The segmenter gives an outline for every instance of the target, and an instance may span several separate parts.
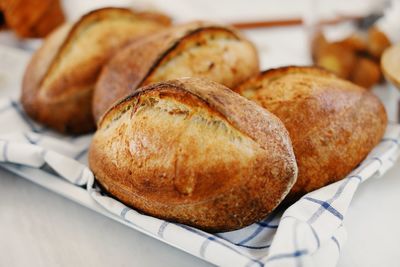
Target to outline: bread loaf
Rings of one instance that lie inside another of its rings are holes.
[[[236,91],[259,104],[280,118],[289,132],[293,145],[299,170],[298,178],[288,197],[288,202],[292,202],[307,193],[343,178],[362,161],[383,136],[387,122],[385,110],[378,98],[363,88],[341,79],[327,71],[312,67],[286,67],[267,71],[239,86]]]
[[[140,87],[155,82],[184,77],[201,77],[213,80],[231,88],[259,72],[258,55],[253,45],[234,29],[215,24],[203,22],[196,22],[178,26],[156,34],[141,42],[133,43],[117,54],[103,70],[96,85],[93,103],[93,113],[97,122],[101,115],[116,101],[134,91]]]
[[[282,123],[272,114],[220,84],[197,78],[187,78],[153,84],[140,89],[116,104],[103,116],[89,150],[89,164],[97,180],[106,191],[128,205],[153,216],[194,226],[209,231],[226,231],[241,228],[263,218],[276,207],[288,192],[295,181],[297,173],[297,168],[289,136]]]
[[[138,13],[127,9],[117,8],[107,8],[94,11],[82,17],[75,25],[63,26],[46,39],[42,47],[36,52],[28,66],[24,77],[21,101],[28,115],[40,122],[61,132],[76,134],[83,133],[93,130],[95,126],[91,112],[91,103],[94,84],[103,65],[114,52],[122,45],[133,39],[155,31],[168,25],[169,21],[165,16],[146,13]]]

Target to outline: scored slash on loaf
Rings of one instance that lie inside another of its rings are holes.
[[[90,12],[74,24],[67,24],[59,28],[47,38],[42,46],[33,56],[27,68],[23,81],[21,101],[25,110],[30,117],[60,132],[76,134],[85,133],[95,129],[92,113],[91,104],[94,85],[96,81],[101,68],[116,50],[129,41],[165,27],[170,24],[169,18],[159,14],[135,12],[129,9],[117,8],[105,8]]]
[[[347,174],[357,166],[379,142],[383,135],[387,124],[387,117],[384,107],[377,97],[367,90],[347,81],[340,79],[332,73],[316,67],[296,67],[292,66],[269,70],[262,73],[239,86],[235,91],[259,104],[281,119],[289,132],[293,145],[299,170],[298,180],[285,201],[291,203],[307,193],[344,178]]]
[[[177,26],[155,34],[138,42],[132,43],[114,56],[103,70],[96,85],[93,100],[93,112],[96,122],[113,103],[133,92],[137,89],[151,83],[184,77],[200,77],[212,80],[232,88],[259,72],[258,54],[254,46],[237,31],[231,28],[214,23],[200,22],[195,22]]]
[[[227,231],[240,228],[260,220],[270,213],[282,200],[296,180],[297,168],[289,136],[282,123],[272,114],[220,84],[199,78],[187,78],[153,84],[139,90],[116,104],[103,116],[92,142],[89,153],[89,164],[101,186],[108,192],[121,201],[141,211],[154,216],[190,225],[210,231]]]

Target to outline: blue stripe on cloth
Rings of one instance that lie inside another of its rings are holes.
[[[88,152],[89,148],[88,147],[84,149],[79,152],[78,153],[74,158],[76,160],[78,160]]]
[[[200,236],[204,238],[206,238],[201,245],[199,253],[204,259],[205,252],[208,246],[211,242],[215,242],[237,253],[246,257],[250,257],[239,250],[232,247],[226,244],[220,240],[216,236],[212,236],[201,231],[188,226],[179,224],[175,224],[175,225],[191,232]],[[170,223],[165,221],[164,221],[160,227],[158,232],[159,236],[163,238],[163,233],[165,229],[165,227]],[[120,215],[123,219],[127,221],[126,217],[125,217],[127,213],[132,209],[128,207],[125,207],[121,210]],[[265,266],[264,265],[263,263],[256,259],[249,258],[251,262],[256,264],[261,267]],[[137,225],[129,221],[127,222],[129,222],[137,226]]]
[[[322,201],[314,198],[308,197],[303,198],[305,199],[315,203],[320,204],[323,209],[326,210],[327,210],[332,214],[341,220],[343,220],[343,215],[331,206],[329,202],[325,201]],[[311,218],[313,218],[312,216],[309,221],[311,221]],[[315,222],[315,219],[314,220]]]
[[[245,254],[241,251],[233,247],[226,244],[220,240],[219,239],[218,237],[212,236],[212,237],[216,238],[211,241],[214,242],[215,242],[233,251],[234,251],[243,256],[248,257],[252,264],[256,264],[259,266],[263,267],[264,265],[265,264],[256,259],[249,257],[249,255]],[[209,239],[210,235],[203,232],[194,228],[184,225],[180,224],[176,224],[176,225],[189,231],[203,237],[204,238],[208,239],[208,241],[206,240],[203,242],[207,244],[203,244],[202,243],[202,248],[203,246],[204,245],[204,252],[210,243],[211,243]]]
[[[352,178],[356,178],[360,180],[361,182],[361,177],[358,175],[353,175],[348,178],[344,179],[342,183],[332,198],[327,201],[323,201],[321,202],[326,203],[329,205],[323,204],[327,207],[321,206],[310,218],[307,222],[311,224],[316,221],[327,208],[328,207],[331,207],[331,205],[342,193],[347,185],[352,179]],[[341,217],[342,219],[343,217],[344,216],[339,213]],[[306,199],[307,199],[307,197],[303,198]]]
[[[371,160],[373,160],[378,161],[381,166],[383,165],[383,164],[382,160],[378,157],[372,157]]]
[[[330,238],[333,240],[337,247],[340,254],[341,249],[340,245],[337,239],[333,236]]]
[[[317,245],[318,249],[320,246],[320,240],[318,235],[314,228],[313,229],[312,225],[307,223],[307,224],[310,228],[315,238]],[[297,220],[299,219],[293,216],[287,215],[288,216],[281,217],[281,220],[288,218],[295,219],[293,220]]]
[[[149,231],[138,225],[133,222],[126,219],[126,215],[129,211],[134,210],[126,206],[121,210],[120,215],[120,217],[127,222],[137,227],[146,231]],[[158,231],[158,236],[162,238],[164,238],[163,235],[164,231],[168,224],[170,224],[169,222],[165,221],[160,225],[160,227]],[[94,189],[99,192],[102,195],[103,192],[98,188]]]
[[[392,142],[396,144],[397,145],[399,145],[399,141],[397,139],[393,138],[383,138],[382,137],[381,142]]]
[[[272,228],[274,229],[278,227],[274,225],[270,226],[269,223],[276,217],[277,213],[278,212],[274,212],[270,214],[270,215],[267,219],[261,222],[257,223],[259,225],[253,233],[241,241],[235,244],[241,246],[245,244],[253,239],[262,232],[264,228],[269,227],[267,228]]]
[[[166,228],[169,224],[169,222],[165,221],[163,221],[163,222],[160,226],[157,234],[160,238],[164,238],[164,232]]]
[[[43,135],[38,135],[36,139],[34,139],[31,137],[30,137],[28,133],[23,133],[24,136],[26,140],[32,144],[37,144],[43,137]]]
[[[262,222],[257,222],[256,224],[262,227],[266,228],[277,229],[278,227],[278,225],[270,225],[269,222],[265,222],[261,221]]]
[[[298,228],[300,224],[298,221],[293,225],[293,231],[294,235],[293,242],[295,250],[296,251],[301,251],[299,250],[298,237]],[[302,262],[300,258],[301,257],[295,257],[296,263],[297,266],[300,267],[302,266]],[[308,251],[307,252],[308,254]]]
[[[245,245],[235,244],[235,245],[250,249],[258,250],[265,249],[269,248],[271,245],[272,244],[261,246],[257,246]]]
[[[299,247],[298,240],[297,235],[298,237],[297,231],[300,224],[300,222],[296,221],[293,225],[293,238],[294,252],[292,253],[283,253],[279,254],[269,257],[267,255],[267,259],[266,262],[283,259],[293,258],[296,262],[296,266],[302,267],[301,266],[303,265],[301,260],[300,257],[309,253],[307,249],[300,250]],[[246,266],[250,266],[248,263]],[[297,219],[297,218],[292,217],[292,218]]]
[[[264,228],[265,227],[259,226],[253,233],[241,241],[235,244],[236,245],[241,246],[248,242],[249,241],[255,238]]]
[[[306,250],[296,250],[295,252],[291,253],[283,253],[275,255],[271,257],[267,260],[267,262],[276,260],[281,259],[293,258],[297,258],[302,256],[308,254],[308,251]]]

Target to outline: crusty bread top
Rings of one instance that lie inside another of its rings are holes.
[[[23,80],[21,100],[24,105],[25,110],[35,118],[38,111],[37,107],[34,103],[38,100],[36,98],[38,92],[40,88],[40,85],[54,59],[56,55],[69,33],[73,25],[69,23],[66,23],[52,32],[46,39],[42,46],[38,50],[33,56],[30,62],[27,67]]]
[[[111,71],[117,73],[123,73],[129,71],[132,69],[140,71],[131,72],[131,75],[137,76],[135,83],[128,85],[132,88],[137,88],[142,86],[144,82],[162,62],[166,60],[174,49],[187,38],[197,33],[205,31],[211,30],[230,38],[239,39],[243,38],[240,33],[233,29],[225,26],[213,23],[201,21],[197,21],[191,23],[179,25],[163,31],[133,43],[115,56],[105,68],[104,72]],[[143,48],[143,52],[138,55],[137,53],[137,47],[141,47],[143,43],[147,45]],[[121,87],[114,86],[111,82],[110,86],[113,86],[114,91]],[[130,57],[131,53],[135,53],[135,58]],[[140,64],[141,68],[136,67]]]
[[[271,82],[272,82],[280,77],[286,76],[289,74],[296,74],[305,75],[311,77],[323,77],[327,78],[338,77],[333,73],[331,72],[319,67],[309,66],[287,66],[278,68],[266,70],[255,76],[246,81],[237,87],[232,90],[236,91],[247,98],[251,99],[257,91],[267,86]]]
[[[255,50],[252,44],[248,41],[237,31],[229,27],[213,23],[199,21],[177,26],[152,35],[144,39],[129,45],[123,50],[114,56],[107,65],[103,69],[96,86],[94,98],[94,116],[97,121],[104,112],[115,100],[125,96],[138,88],[153,82],[161,81],[157,75],[160,68],[166,64],[169,60],[182,53],[192,45],[201,45],[207,35],[216,39],[231,40],[239,40]],[[257,68],[258,72],[258,59],[255,57]],[[213,58],[208,58],[212,62]],[[177,70],[173,67],[172,71]],[[214,67],[210,64],[210,68]]]
[[[40,49],[33,56],[26,70],[23,82],[21,101],[27,113],[36,120],[62,132],[77,134],[92,131],[95,127],[91,110],[91,103],[94,85],[102,67],[114,52],[130,41],[169,26],[169,19],[162,15],[137,12],[122,8],[103,8],[91,12],[84,16],[77,22],[72,25],[62,27],[58,29],[47,38]]]
[[[90,147],[89,158],[90,166],[99,182],[105,190],[126,204],[154,216],[190,225],[211,231],[226,231],[240,228],[263,218],[279,204],[295,182],[297,175],[297,167],[288,133],[281,122],[272,114],[220,84],[199,78],[182,78],[149,85],[138,90],[116,104],[104,115]]]
[[[24,84],[24,88],[27,94],[36,95],[39,91],[43,91],[42,95],[59,98],[68,95],[72,90],[86,85],[88,76],[86,72],[90,72],[93,70],[87,68],[92,68],[97,64],[82,64],[79,68],[67,69],[67,73],[63,73],[66,56],[70,53],[72,49],[78,49],[74,47],[75,41],[91,26],[102,21],[116,19],[121,20],[125,18],[129,20],[148,21],[151,23],[157,23],[161,25],[168,25],[169,21],[167,17],[151,13],[142,13],[123,8],[102,8],[91,12],[85,15],[77,22],[72,25],[64,26],[58,29],[46,39],[43,45],[35,55],[27,69]],[[75,56],[72,60],[79,62],[81,59]],[[85,51],[81,51],[84,56]],[[40,71],[36,71],[39,66]],[[31,80],[32,76],[35,79]]]
[[[99,129],[106,128],[109,123],[125,109],[124,103],[127,103],[139,95],[152,90],[160,90],[164,88],[174,88],[174,89],[188,92],[202,100],[213,110],[218,112],[230,123],[239,130],[247,135],[263,148],[267,145],[270,145],[271,135],[281,136],[280,142],[275,144],[276,153],[284,153],[284,151],[292,151],[291,142],[287,132],[280,120],[275,116],[261,107],[246,99],[233,94],[229,88],[214,82],[199,78],[182,78],[180,79],[167,81],[153,84],[138,90],[115,104],[102,118],[99,123]],[[285,133],[284,135],[280,135],[279,132]],[[288,162],[288,164],[293,164],[293,162]]]
[[[318,120],[323,114],[327,115],[332,114],[334,110],[339,111],[345,107],[353,103],[346,98],[358,99],[365,89],[339,78],[334,74],[321,68],[313,67],[286,66],[286,67],[268,70],[253,78],[239,86],[234,90],[247,98],[256,102],[265,108],[272,110],[284,110],[288,108],[285,103],[297,102],[296,108],[303,100],[311,105],[307,107],[312,109],[312,114],[304,114],[306,122],[312,119]],[[319,99],[317,102],[311,100],[312,98]],[[310,107],[314,106],[315,111]],[[291,109],[296,109],[292,105]],[[298,117],[303,114],[297,114]],[[287,118],[281,118],[282,121]]]
[[[236,91],[259,104],[280,118],[289,132],[296,156],[299,169],[299,176],[289,196],[290,201],[296,200],[306,193],[343,178],[361,162],[376,145],[383,136],[387,122],[387,116],[383,105],[375,95],[367,90],[348,81],[341,79],[327,71],[313,67],[304,67],[290,66],[264,72],[239,86]]]
[[[62,74],[65,68],[63,65],[67,64],[66,60],[69,53],[73,53],[75,48],[74,47],[76,41],[95,23],[99,23],[102,21],[120,20],[147,21],[150,23],[159,24],[170,24],[166,17],[162,16],[152,15],[148,13],[143,13],[135,12],[129,9],[121,8],[103,8],[91,12],[85,15],[76,23],[73,26],[66,37],[62,45],[55,56],[47,72],[43,78],[41,86],[42,85],[47,93],[52,96],[60,96],[64,94],[68,94],[68,86],[58,86],[50,87],[52,82],[57,79],[57,75]],[[70,69],[71,74],[75,74],[85,72],[84,66],[82,64],[78,70]],[[86,75],[70,75],[70,77],[75,79],[72,81],[66,81],[72,83],[79,83],[78,78]],[[81,55],[83,58],[86,54],[91,52],[90,47],[87,46],[88,50],[82,51]],[[71,60],[78,61],[82,59],[75,57]],[[106,38],[110,38],[110,36],[106,36]],[[66,79],[66,76],[61,79]],[[89,72],[92,70],[86,70]],[[87,77],[81,77],[84,79]]]
[[[386,115],[383,106],[377,97],[365,89],[350,82],[339,78],[334,74],[326,70],[315,67],[288,66],[281,68],[268,70],[240,85],[240,86],[234,90],[249,99],[254,101],[269,110],[281,119],[292,134],[292,141],[303,134],[314,129],[321,131],[318,127],[331,118],[335,117],[353,107],[353,105],[362,103],[367,104],[372,108],[379,110],[379,114],[364,114],[370,116],[385,117]],[[298,132],[296,129],[304,126],[308,125],[307,129]]]

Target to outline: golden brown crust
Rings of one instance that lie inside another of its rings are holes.
[[[46,40],[43,45],[33,57],[26,71],[24,79],[21,100],[26,111],[34,119],[61,132],[76,134],[83,133],[93,130],[95,126],[91,112],[91,107],[93,87],[102,66],[117,49],[129,41],[166,26],[165,17],[155,15],[151,16],[147,13],[137,13],[127,9],[117,8],[105,8],[90,12],[83,17],[68,30],[59,29]]]
[[[105,114],[93,139],[89,154],[89,164],[97,179],[108,192],[130,206],[154,216],[194,226],[209,231],[226,231],[240,228],[263,218],[277,206],[296,180],[297,168],[288,133],[280,121],[273,115],[223,86],[203,79],[188,78],[152,84],[139,90],[115,105]]]
[[[321,49],[319,54],[315,61],[315,64],[328,70],[333,72],[343,79],[349,79],[350,76],[355,66],[356,62],[356,56],[354,52],[349,48],[340,44],[334,43],[327,44]]]
[[[296,200],[306,193],[314,190],[343,178],[362,161],[383,136],[387,122],[385,110],[378,98],[368,91],[349,82],[340,79],[331,74],[312,67],[286,67],[265,72],[238,87],[236,91],[261,105],[282,120],[290,134],[299,169],[298,180],[287,197],[289,202]]]
[[[181,25],[159,33],[139,42],[133,43],[117,54],[103,70],[96,85],[93,102],[93,113],[97,122],[101,115],[116,101],[144,85],[154,82],[183,77],[204,77],[221,83],[229,87],[233,87],[259,71],[257,52],[252,44],[241,36],[237,31],[224,26],[203,22],[195,22]],[[191,57],[178,63],[166,73],[161,73],[169,61],[179,60],[179,56],[189,53],[196,46],[206,48],[201,55],[192,52]],[[213,44],[214,40],[234,40],[233,44]],[[240,48],[236,47],[240,43]]]
[[[366,37],[361,34],[357,33],[353,33],[353,34],[342,40],[337,43],[348,48],[358,53],[367,53],[368,51],[368,44],[366,38]]]
[[[380,68],[379,63],[376,62],[367,57],[359,56],[357,59],[354,70],[352,72],[351,77],[351,81],[360,86],[364,88],[369,89],[380,81],[382,77],[382,74]]]
[[[368,50],[371,55],[377,59],[381,59],[380,58],[384,51],[386,49],[392,44],[386,35],[386,34],[381,31],[376,27],[371,27],[368,31]]]
[[[24,106],[26,112],[33,117],[37,117],[38,107],[34,104],[36,104],[36,92],[39,88],[40,84],[57,52],[61,46],[73,25],[65,24],[49,35],[43,44],[32,57],[30,62],[28,65],[24,76],[22,88],[23,92],[21,96],[21,100]]]

